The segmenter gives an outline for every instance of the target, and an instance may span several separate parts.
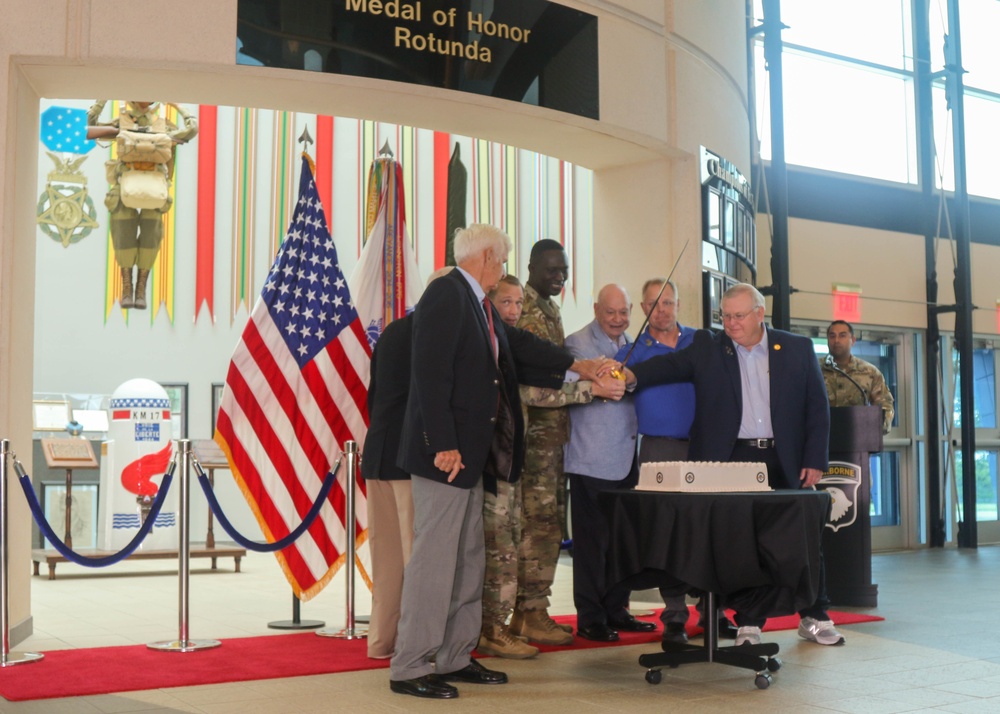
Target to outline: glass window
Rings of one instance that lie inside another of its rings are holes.
[[[997,428],[996,405],[995,360],[993,347],[974,349],[972,358],[974,387],[974,405],[975,427],[979,429],[993,429]],[[961,380],[959,370],[958,350],[952,349],[952,368],[956,378],[956,388],[954,408],[954,417],[956,429],[961,427]]]
[[[871,499],[870,510],[872,526],[899,526],[899,452],[887,451],[870,455],[871,489]]]
[[[1000,4],[995,0],[961,0],[959,7],[959,17],[961,26],[962,64],[967,73],[963,78],[964,85],[1000,93],[1000,74],[997,70],[997,37],[1000,33]],[[931,0],[930,11],[933,67],[940,68],[943,64],[943,43],[941,39],[947,26],[947,0]]]
[[[975,456],[976,500],[976,521],[993,521],[998,519],[997,476],[997,460],[998,452],[994,450],[977,451]],[[961,509],[963,488],[962,453],[959,449],[956,453],[956,477],[959,509]]]
[[[967,187],[970,194],[992,198],[1000,199],[1000,174],[997,170],[997,155],[995,149],[986,147],[996,147],[997,132],[1000,127],[1000,102],[989,98],[974,96],[967,93],[964,100]],[[1000,3],[996,3],[998,8],[996,24],[1000,24]],[[1000,72],[995,72],[996,77],[1000,79]]]
[[[735,249],[735,228],[734,224],[735,212],[735,204],[730,200],[724,199],[723,230],[725,238],[725,244],[727,248]]]
[[[897,345],[871,341],[858,340],[852,349],[852,355],[871,363],[877,367],[884,377],[887,386],[896,401],[895,408],[896,412],[894,416],[892,426],[898,427],[900,407],[898,403],[898,390],[896,360]]]
[[[721,222],[720,211],[720,206],[721,196],[715,191],[709,190],[707,194],[708,208],[708,235],[709,239],[716,243],[721,243],[720,220]]]
[[[912,64],[912,51],[910,47],[910,0],[838,0],[835,6],[810,0],[781,0],[781,22],[789,27],[782,32],[783,43],[801,45],[886,66],[909,69]],[[757,18],[762,18],[761,3],[757,0]]]
[[[953,129],[951,124],[952,116],[947,109],[945,93],[943,86],[934,86],[932,92],[933,130],[935,146],[934,167],[936,187],[951,191],[955,189],[954,172]]]
[[[785,138],[785,155],[788,163],[897,182],[917,183],[915,130],[912,81],[907,78],[801,52],[786,50],[783,55]],[[759,125],[762,158],[771,159],[770,132],[770,117],[766,107],[767,100],[762,49],[758,47],[757,61]]]
[[[990,98],[974,96],[967,93],[964,98],[967,188],[970,194],[992,198],[1000,198],[1000,175],[996,170],[995,151],[982,149],[995,144],[997,128],[1000,124],[1000,103]],[[936,186],[952,192],[955,188],[954,173],[954,158],[952,114],[947,111],[946,98],[943,87],[935,87],[933,91],[934,135],[937,156],[935,170]]]

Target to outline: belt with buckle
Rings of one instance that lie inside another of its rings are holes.
[[[740,445],[760,449],[766,449],[773,448],[775,444],[773,438],[760,438],[758,439],[738,439],[737,442]]]

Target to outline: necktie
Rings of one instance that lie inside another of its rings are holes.
[[[483,302],[484,309],[486,313],[489,329],[489,336],[492,350],[495,361],[498,359],[497,351],[497,340],[494,328],[494,325],[492,313],[492,307],[488,297],[484,297]]]

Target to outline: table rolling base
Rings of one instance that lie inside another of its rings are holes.
[[[766,689],[772,681],[771,673],[778,671],[781,666],[781,660],[775,656],[779,651],[779,646],[775,643],[718,647],[718,616],[714,594],[708,593],[706,599],[704,642],[703,646],[663,642],[663,652],[640,655],[638,662],[640,666],[647,668],[645,679],[651,684],[659,684],[663,678],[660,669],[664,666],[675,668],[682,664],[701,662],[714,662],[756,671],[755,684],[758,689]]]

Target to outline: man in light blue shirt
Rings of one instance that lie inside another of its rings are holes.
[[[637,418],[628,394],[621,402],[594,400],[590,404],[569,406],[570,436],[566,448],[564,464],[570,481],[570,502],[574,552],[573,581],[574,602],[577,612],[577,634],[587,640],[614,641],[619,639],[618,630],[651,631],[657,629],[653,623],[638,620],[627,611],[630,590],[607,582],[605,564],[610,535],[607,520],[598,503],[599,494],[603,491],[627,486],[634,469]],[[595,320],[566,339],[566,348],[581,358],[612,357],[631,342],[626,332],[630,322],[631,304],[624,287],[612,284],[602,287],[595,305]]]

